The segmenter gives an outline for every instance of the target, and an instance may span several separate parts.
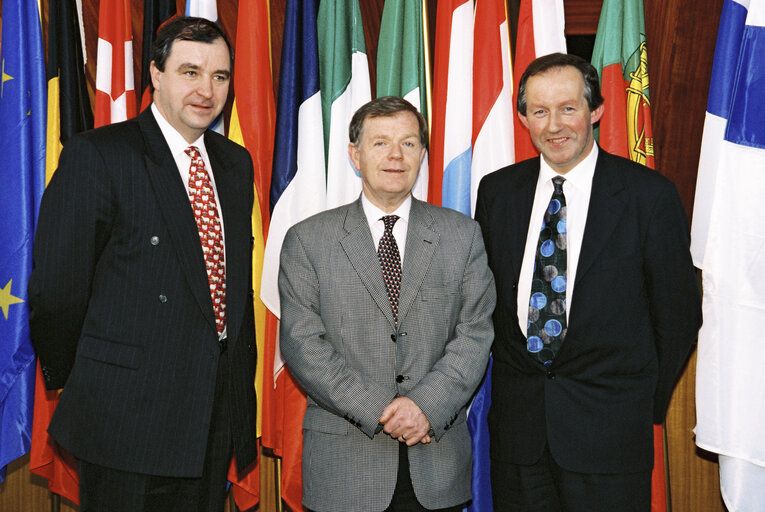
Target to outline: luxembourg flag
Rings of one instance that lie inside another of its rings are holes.
[[[185,13],[186,16],[190,16],[204,18],[217,23],[218,19],[217,0],[186,0]],[[209,128],[220,134],[225,134],[224,121],[224,116],[222,112]]]
[[[471,170],[470,198],[471,212],[474,212],[478,186],[483,176],[515,162],[514,148],[513,103],[513,84],[509,37],[509,26],[505,0],[477,0],[475,10],[473,65],[475,72],[473,76],[473,119],[472,124],[473,154]]]
[[[514,112],[517,98],[518,85],[522,74],[531,62],[539,57],[557,52],[566,53],[566,46],[564,30],[565,24],[563,0],[521,0],[516,43],[514,89],[512,104]],[[531,141],[528,130],[522,125],[516,114],[514,118],[515,128],[515,161],[520,161],[537,156],[537,152]]]
[[[325,1],[320,3],[317,22],[319,43],[319,59],[321,82],[325,148],[327,152],[327,208],[343,205],[358,198],[362,188],[360,175],[354,168],[348,156],[349,133],[348,128],[351,119],[356,110],[371,99],[371,88],[361,12],[358,0],[338,0],[333,2]]]
[[[765,194],[765,50],[765,0],[724,0],[718,35],[701,150],[693,217],[691,250],[695,265],[702,270],[704,323],[699,334],[696,380],[696,445],[719,454],[722,497],[729,510],[765,510],[765,403],[762,399],[762,390],[765,386],[765,357],[757,327],[765,322],[765,223],[757,212]]]
[[[101,0],[99,8],[99,20],[96,81],[94,126],[98,127],[126,120],[136,115],[136,105],[135,84],[133,70],[133,53],[130,3],[126,0]]]
[[[473,0],[442,0],[437,6],[434,63],[433,115],[431,133],[431,148],[429,187],[428,198],[431,203],[451,208],[470,215],[470,186],[472,151],[472,102],[468,99],[472,97],[473,82]]]

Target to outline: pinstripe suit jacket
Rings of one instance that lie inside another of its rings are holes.
[[[197,229],[186,191],[164,138],[149,109],[133,120],[84,133],[67,141],[58,168],[43,197],[34,249],[35,267],[29,283],[32,338],[49,388],[64,388],[49,430],[61,445],[80,459],[121,470],[165,476],[201,477],[209,429],[219,352],[211,299]],[[204,138],[214,173],[225,229],[227,288],[227,328],[231,383],[226,398],[230,405],[234,449],[240,470],[256,457],[254,376],[255,350],[251,286],[251,251],[252,165],[248,153],[239,146],[210,131]]]
[[[378,421],[384,408],[398,395],[410,397],[424,412],[435,434],[433,442],[408,448],[411,478],[418,499],[426,508],[439,509],[470,500],[471,451],[464,409],[483,375],[493,337],[491,318],[496,298],[493,279],[489,270],[479,225],[460,213],[412,200],[402,273],[398,329],[395,325],[374,244],[360,200],[315,216],[293,227],[287,234],[282,248],[279,282],[281,298],[281,350],[288,367],[309,396],[304,423],[303,468],[304,504],[314,510],[374,511],[386,509],[392,497],[397,475],[398,442],[379,430]]]
[[[479,188],[476,216],[485,237],[489,262],[497,281],[498,301],[494,317],[496,336],[493,349],[492,402],[488,419],[492,459],[527,466],[539,461],[546,444],[558,465],[580,473],[629,473],[650,470],[653,463],[653,423],[663,422],[676,377],[688,355],[701,322],[700,298],[689,250],[688,221],[675,185],[656,171],[600,150],[597,160],[564,343],[548,369],[533,360],[526,348],[526,339],[517,322],[517,290],[529,223],[538,221],[530,218],[541,159],[533,158],[484,176]]]

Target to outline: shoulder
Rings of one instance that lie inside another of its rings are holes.
[[[531,180],[536,180],[539,172],[539,157],[535,157],[505,167],[490,173],[482,178],[479,189],[486,191],[497,187],[516,186]]]
[[[421,208],[426,221],[431,221],[435,227],[442,230],[457,229],[468,229],[472,230],[476,224],[475,221],[466,215],[453,209],[439,206],[413,199],[412,206],[414,215],[414,209]]]
[[[64,150],[75,148],[79,150],[99,150],[103,153],[126,150],[133,150],[143,147],[141,131],[137,119],[135,118],[129,120],[93,129],[76,134],[63,144]]]
[[[620,181],[626,189],[635,194],[655,196],[670,192],[678,193],[674,183],[660,172],[625,158],[612,154],[600,149],[597,162],[595,179],[599,178]]]
[[[209,146],[213,151],[218,151],[230,158],[241,161],[250,161],[251,159],[249,152],[246,148],[218,133],[211,130],[208,130],[205,134],[205,144]]]
[[[317,245],[323,246],[331,240],[335,240],[343,236],[346,232],[349,211],[357,205],[354,202],[315,214],[293,225],[288,231],[287,236],[297,237],[304,243],[312,246]],[[355,224],[360,224],[366,221],[362,213]]]

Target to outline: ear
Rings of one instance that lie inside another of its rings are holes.
[[[161,72],[156,66],[155,61],[151,61],[150,66],[150,77],[154,90],[159,90],[159,76]]]
[[[427,149],[423,146],[421,150],[420,162],[420,166],[422,164],[423,160],[427,150],[425,150]]]
[[[590,113],[590,124],[594,124],[599,121],[602,116],[604,112],[604,105],[601,104],[600,106]]]
[[[528,129],[529,128],[529,124],[526,116],[518,112],[518,115],[519,119],[523,125],[524,126]]]
[[[360,172],[360,163],[359,154],[360,152],[356,145],[351,142],[348,145],[348,155],[355,169]]]

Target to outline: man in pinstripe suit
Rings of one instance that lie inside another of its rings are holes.
[[[255,349],[251,284],[251,253],[252,163],[245,149],[206,129],[225,106],[233,59],[229,42],[217,24],[197,18],[178,18],[160,30],[152,52],[151,74],[154,93],[152,106],[134,119],[74,136],[63,149],[58,168],[43,198],[34,251],[35,266],[29,285],[32,336],[48,389],[64,388],[48,432],[79,461],[82,511],[222,511],[227,471],[233,451],[240,472],[256,460],[254,375]]]
[[[384,97],[362,106],[351,121],[349,156],[362,175],[363,194],[356,202],[317,215],[293,227],[286,235],[282,251],[279,284],[281,299],[281,350],[289,369],[308,394],[308,405],[304,421],[303,468],[303,504],[315,511],[393,511],[458,510],[471,498],[471,451],[465,408],[484,373],[493,336],[491,317],[495,302],[495,290],[478,224],[460,213],[418,201],[410,196],[428,140],[425,121],[412,105],[400,98]]]

